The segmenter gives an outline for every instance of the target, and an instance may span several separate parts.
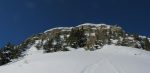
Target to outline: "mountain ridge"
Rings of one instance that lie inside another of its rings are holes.
[[[149,51],[150,51],[150,45],[149,38],[145,36],[141,36],[137,34],[129,34],[125,32],[122,28],[122,27],[116,25],[98,24],[89,23],[85,23],[74,27],[58,27],[47,30],[42,33],[37,34],[32,36],[28,38],[20,44],[18,45],[14,45],[10,43],[9,43],[4,47],[0,50],[0,65],[6,64],[10,62],[11,62],[11,60],[19,58],[24,56],[23,52],[24,52],[28,49],[33,45],[35,45],[37,49],[42,50],[44,50],[45,53],[63,51],[69,51],[70,46],[72,48],[78,49],[76,48],[85,48],[83,49],[92,51],[94,50],[101,49],[104,45],[108,44],[110,45],[112,44],[118,46],[124,46],[136,48],[143,49]]]

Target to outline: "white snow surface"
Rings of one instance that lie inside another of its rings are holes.
[[[93,26],[98,27],[103,26],[107,26],[108,30],[110,27],[111,26],[103,23],[97,24],[89,23],[85,23],[80,25],[79,25],[76,27],[87,26]]]
[[[94,51],[83,51],[85,50],[79,51],[74,50],[67,52],[63,52],[49,53],[45,54],[40,50],[36,50],[36,49],[33,45],[27,52],[28,55],[26,56],[21,60],[14,63],[9,64],[2,66],[0,66],[0,73],[149,73],[150,71],[150,52],[134,48],[122,47],[123,46],[106,45],[101,49]]]
[[[63,31],[69,31],[74,27],[55,27],[57,28],[53,28],[45,31],[44,33],[46,33],[52,31],[56,29],[59,29]]]
[[[91,26],[98,27],[103,26],[107,26],[107,29],[110,29],[110,25],[108,25],[103,23],[97,24],[89,23],[85,23],[77,26],[76,27],[87,26]],[[45,31],[44,33],[46,33],[54,30],[59,29],[63,31],[71,31],[72,28],[75,28],[73,27],[55,27],[57,28],[53,28]],[[95,29],[97,28],[92,28]]]

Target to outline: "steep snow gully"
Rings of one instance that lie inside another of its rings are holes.
[[[27,56],[26,56],[21,60],[7,65],[1,66],[0,67],[0,73],[149,73],[150,71],[150,53],[146,51],[139,49],[126,47],[110,45],[106,45],[101,49],[94,51],[88,51],[80,50],[80,48],[76,50],[73,50],[68,52],[64,52],[48,53],[44,54],[42,50],[38,50],[33,46],[26,52]]]

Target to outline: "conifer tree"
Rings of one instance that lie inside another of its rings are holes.
[[[84,47],[86,44],[87,38],[86,40],[86,35],[85,35],[83,27],[82,28],[78,29],[80,28],[74,29],[71,30],[69,38],[67,40],[69,44],[70,46],[71,44],[71,47],[75,48],[80,47]]]
[[[49,53],[47,52],[52,52],[53,43],[52,45],[53,39],[50,40],[49,39],[45,45],[43,45],[43,49],[45,50],[45,52]]]
[[[83,27],[78,31],[78,42],[77,42],[79,47],[84,47],[86,45],[86,41],[87,41],[85,33]]]
[[[144,47],[142,47],[146,50],[150,51],[150,42],[147,37],[146,39],[145,37],[144,42]]]
[[[3,47],[0,51],[0,56],[1,60],[0,58],[0,64],[3,65],[11,61],[11,59],[12,59],[16,58],[13,56],[17,55],[15,53],[14,45],[10,43],[7,43],[9,44],[5,44],[7,45]]]

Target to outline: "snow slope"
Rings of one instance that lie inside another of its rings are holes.
[[[0,73],[149,73],[150,71],[150,53],[146,51],[138,49],[125,47],[109,45],[107,45],[102,48],[102,49],[94,51],[74,50],[67,52],[60,52],[44,54],[43,55],[42,50],[36,50],[36,49],[33,45],[27,52],[28,55],[23,59],[17,62],[3,66],[0,66]]]

